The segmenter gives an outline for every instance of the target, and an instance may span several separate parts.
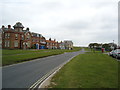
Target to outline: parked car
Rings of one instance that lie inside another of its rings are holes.
[[[113,56],[114,57],[118,59],[120,58],[120,49],[116,49],[115,51],[114,49]]]
[[[109,55],[112,56],[113,56],[113,54],[115,50],[111,50],[113,51],[109,52]]]

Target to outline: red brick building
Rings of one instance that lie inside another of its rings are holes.
[[[36,33],[32,33],[32,48],[41,49],[46,49],[46,41],[45,37],[44,37],[40,34]]]
[[[17,22],[13,27],[12,29],[10,24],[9,26],[8,24],[8,27],[2,26],[1,30],[2,32],[2,48],[15,49],[26,49],[31,48],[44,49],[46,48],[46,44],[45,40],[46,41],[45,37],[44,37],[40,34],[35,33],[31,33],[29,30],[29,28],[26,28],[26,30],[23,30],[24,26],[21,24],[23,23]]]
[[[48,40],[46,40],[46,48],[49,49],[59,49],[59,43],[54,39],[55,40],[51,40],[51,38]]]
[[[11,25],[6,26],[8,27],[2,26],[2,28],[0,30],[0,35],[2,36],[2,40],[1,39],[0,37],[0,41],[3,41],[2,42],[2,44],[1,46],[1,42],[0,43],[0,47],[8,49],[31,49],[29,48],[36,49],[64,49],[71,48],[73,46],[73,42],[71,45],[70,40],[68,44],[68,40],[66,44],[65,42],[59,43],[54,39],[55,40],[51,40],[51,37],[49,40],[45,40],[47,39],[41,35],[42,34],[31,32],[30,33],[29,28],[24,29],[24,26],[21,24],[23,23],[17,22],[13,27],[12,29]]]

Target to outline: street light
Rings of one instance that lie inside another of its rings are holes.
[[[113,51],[114,49],[114,39],[113,41]]]

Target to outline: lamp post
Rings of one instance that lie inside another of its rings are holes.
[[[113,41],[113,51],[114,49],[114,39]]]

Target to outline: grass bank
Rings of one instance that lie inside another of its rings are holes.
[[[56,88],[117,88],[118,86],[118,62],[114,59],[110,57],[107,55],[99,53],[93,53],[89,52],[89,53],[79,55],[73,59],[62,68],[56,75],[52,78],[51,83],[49,87]]]
[[[29,50],[2,50],[2,64],[3,66],[12,64],[26,61],[33,60],[33,59],[45,57],[55,55],[61,54],[65,52],[70,52],[79,51],[81,48],[76,47],[72,50],[31,50],[33,49]]]

